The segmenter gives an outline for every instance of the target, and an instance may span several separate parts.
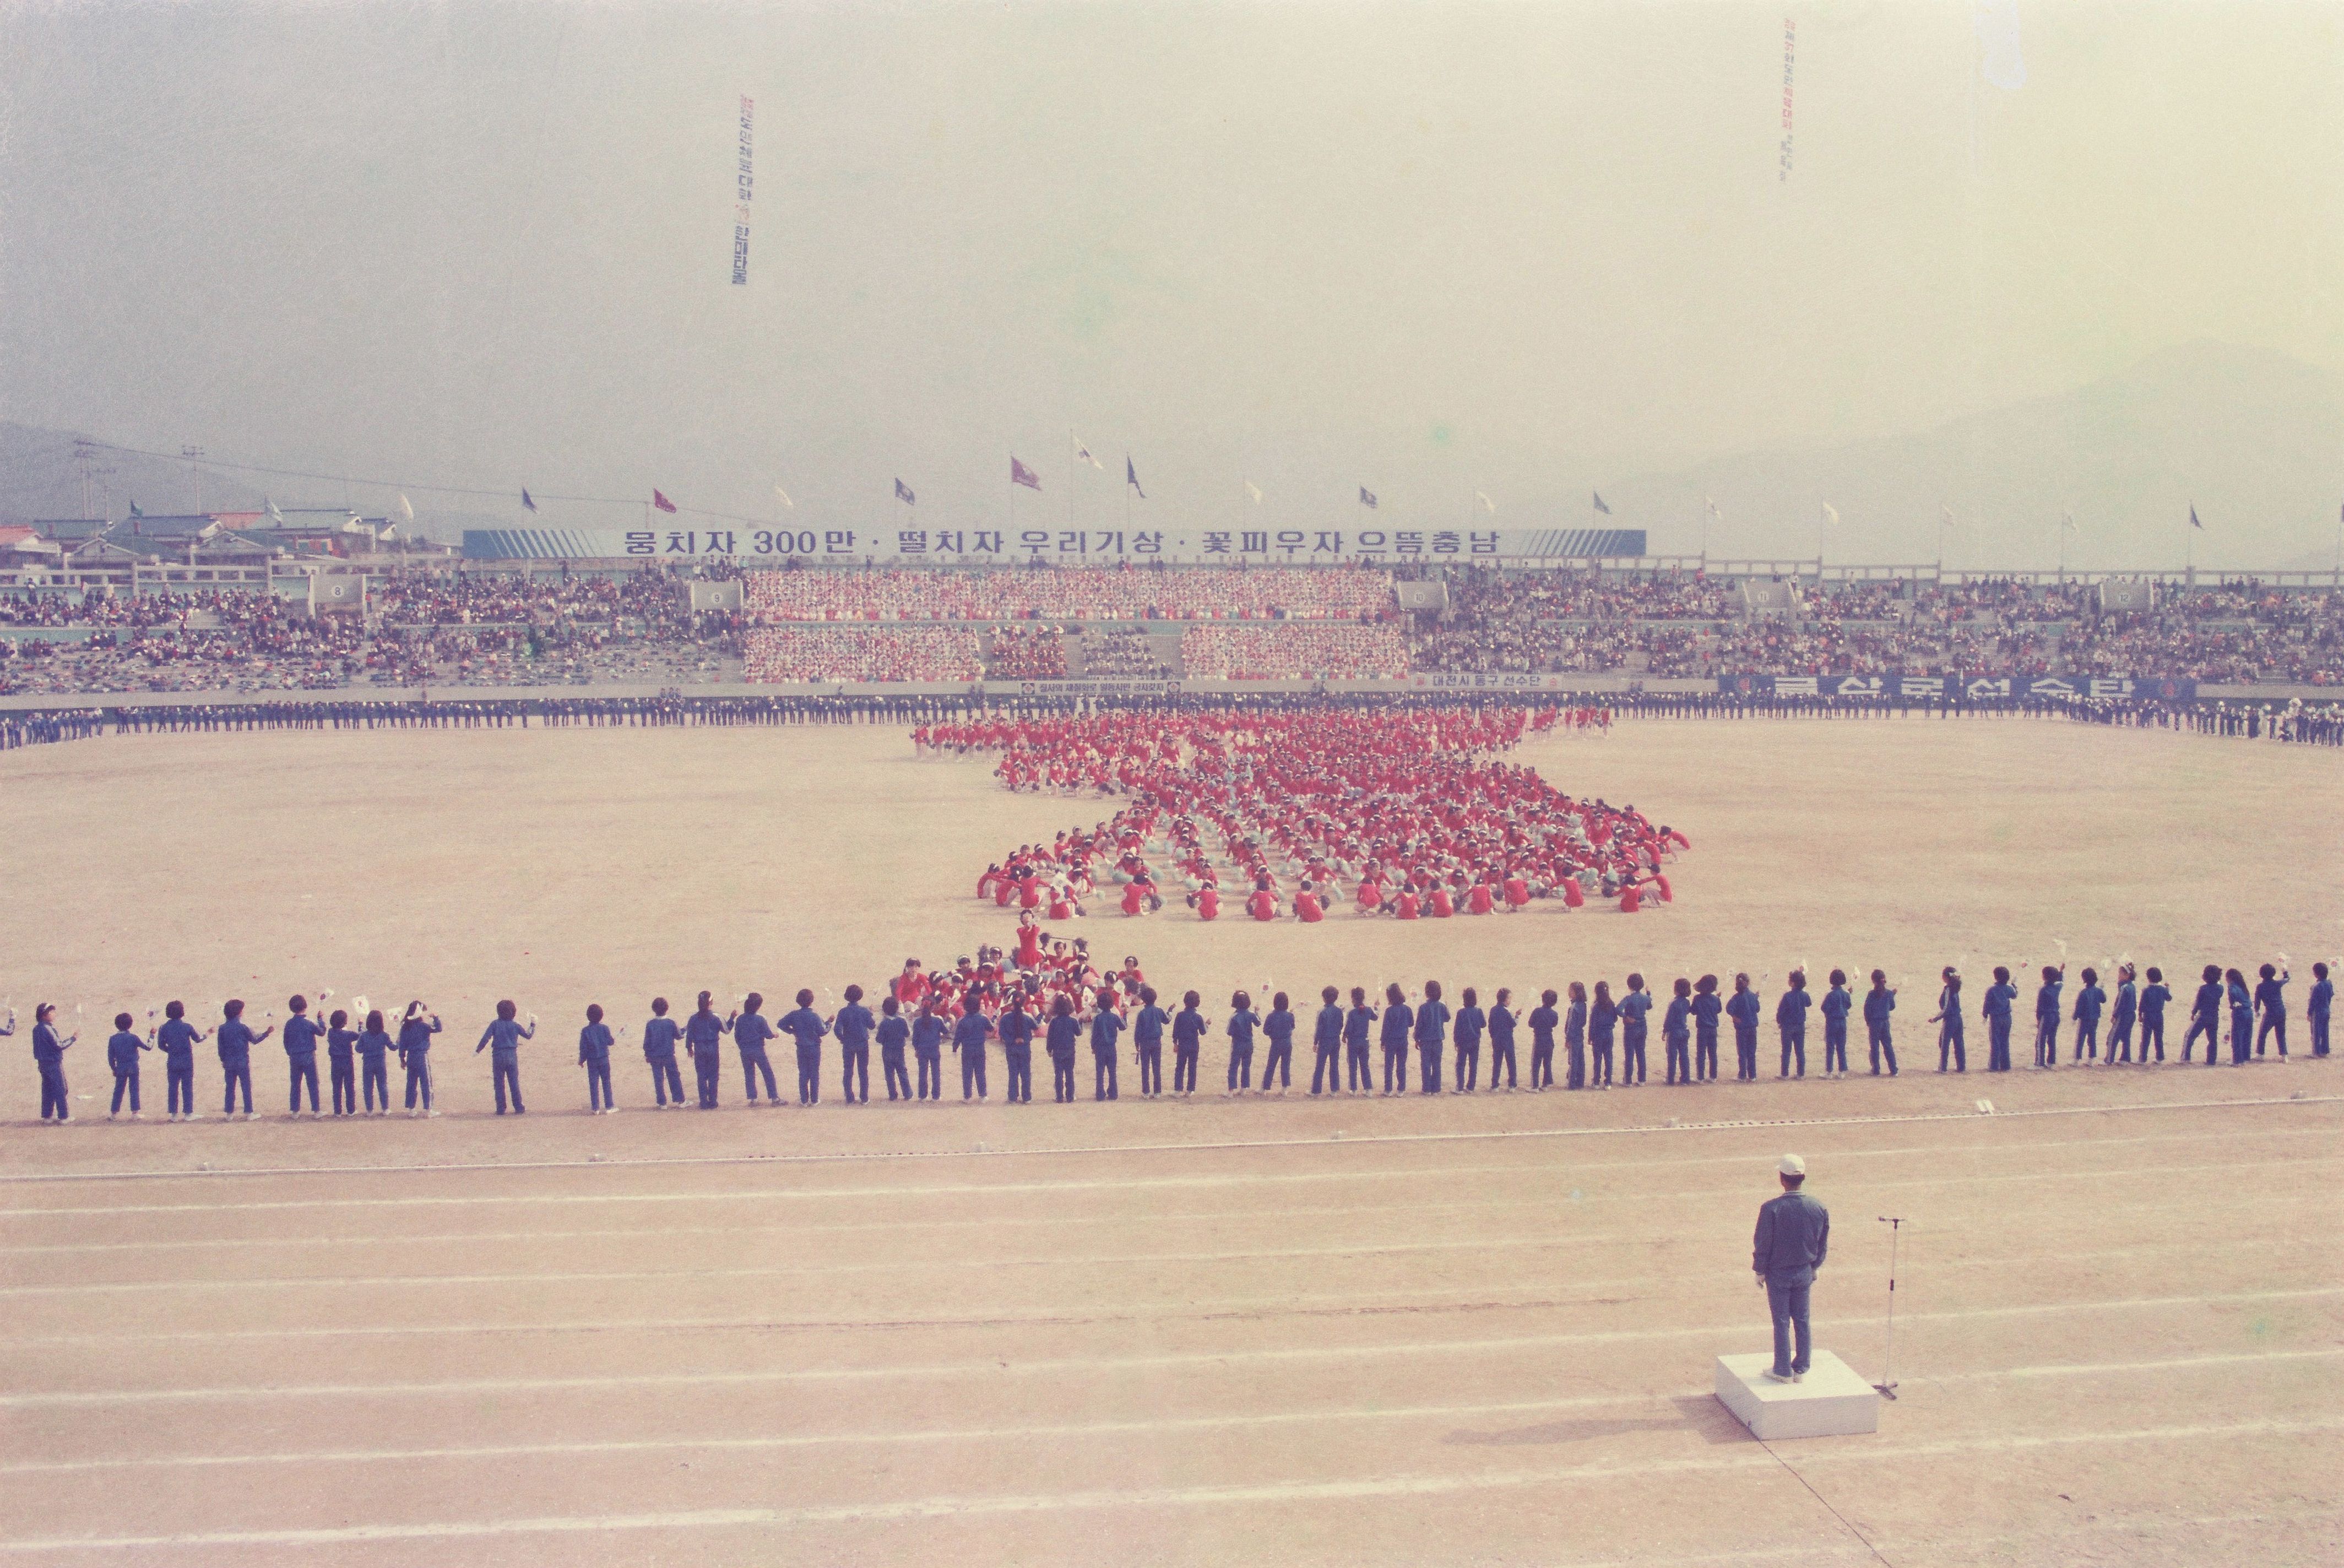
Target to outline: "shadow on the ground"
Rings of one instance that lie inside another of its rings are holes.
[[[1749,1442],[1748,1432],[1713,1396],[1689,1395],[1669,1400],[1676,1414],[1568,1420],[1496,1431],[1459,1430],[1450,1432],[1441,1441],[1452,1446],[1548,1446],[1595,1441],[1643,1431],[1692,1431],[1712,1444]]]

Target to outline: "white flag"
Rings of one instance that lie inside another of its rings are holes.
[[[408,499],[404,494],[399,494],[399,503],[404,520],[411,522],[414,519],[413,510]]]
[[[264,504],[267,514],[272,521],[281,526],[285,521],[283,515],[272,499],[264,497]]]
[[[1824,518],[1829,524],[1835,527],[1839,524],[1840,518],[1835,509],[1827,502],[1822,505],[1822,511]]]
[[[781,505],[793,510],[794,502],[783,487],[777,483],[773,487],[775,495]]]
[[[1492,501],[1485,492],[1476,491],[1475,495],[1478,501],[1485,512],[1494,514],[1496,509]]]
[[[1253,503],[1259,504],[1262,500],[1262,491],[1248,480],[1242,482]]]
[[[1941,517],[1944,523],[1949,526],[1954,525],[1955,521],[1955,516],[1949,505],[1943,505],[1941,509]]]
[[[1103,465],[1096,458],[1085,443],[1081,443],[1078,439],[1075,441],[1076,460],[1087,463],[1095,469],[1103,470]]]
[[[2062,518],[2062,527],[2066,530],[2072,531],[2076,529],[2076,525],[2071,511],[2063,511]]]
[[[1704,503],[1710,517],[1713,521],[1723,521],[1718,506],[1712,498],[1704,495]]]

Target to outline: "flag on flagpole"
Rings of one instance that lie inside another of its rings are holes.
[[[1076,460],[1087,463],[1095,469],[1103,471],[1103,466],[1091,451],[1086,443],[1075,439]]]
[[[1127,486],[1137,493],[1141,499],[1146,499],[1145,491],[1137,478],[1135,467],[1131,459],[1127,455]]]
[[[662,494],[656,487],[652,495],[652,504],[659,511],[673,513],[678,511],[677,506]]]
[[[146,516],[133,499],[129,503],[129,516],[133,519],[139,519]]]
[[[915,504],[915,493],[898,478],[894,481],[894,491],[895,498],[908,504]]]
[[[1713,499],[1704,495],[1704,502],[1709,517],[1713,521],[1722,521],[1722,515],[1718,507]]]
[[[2072,511],[2063,511],[2061,526],[2064,530],[2074,531],[2076,526]]]
[[[1941,519],[1944,524],[1951,526],[1955,523],[1955,516],[1949,505],[1941,505]]]
[[[528,490],[523,486],[520,494],[521,503],[528,511],[534,512],[538,510],[534,501]]]
[[[1038,476],[1013,455],[1010,467],[1010,479],[1012,483],[1024,486],[1037,491],[1041,490]]]
[[[1601,496],[1600,491],[1592,491],[1592,505],[1595,512],[1606,515],[1612,515],[1612,510]]]
[[[1494,514],[1496,510],[1492,500],[1486,493],[1476,490],[1475,494],[1476,500],[1486,513]]]
[[[2195,511],[2194,502],[2189,507],[2188,520],[2190,527],[2197,530],[2202,531],[2203,525]]]
[[[264,504],[267,514],[273,522],[280,526],[285,525],[285,519],[273,500],[264,497]]]
[[[1825,502],[1822,504],[1823,516],[1829,525],[1835,527],[1839,524],[1840,519],[1838,512],[1830,503]]]
[[[404,494],[400,494],[398,499],[403,520],[411,522],[414,519],[414,513],[411,504],[409,500]]]
[[[783,487],[777,483],[773,487],[775,495],[781,505],[785,508],[793,510],[794,502]]]
[[[1379,506],[1378,499],[1375,493],[1361,486],[1359,491],[1359,504],[1373,510]]]
[[[1263,496],[1261,490],[1248,480],[1242,481],[1245,489],[1253,502],[1258,505],[1261,502]]]

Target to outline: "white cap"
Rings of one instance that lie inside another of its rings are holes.
[[[1778,1163],[1778,1170],[1781,1175],[1803,1177],[1805,1173],[1805,1166],[1802,1158],[1795,1154],[1783,1154]]]

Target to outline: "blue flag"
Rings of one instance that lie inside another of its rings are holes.
[[[1598,491],[1593,495],[1593,508],[1596,512],[1607,515],[1611,515],[1612,510],[1605,502]]]
[[[1377,508],[1379,503],[1376,494],[1361,485],[1359,491],[1359,504],[1371,509]]]
[[[1131,459],[1127,455],[1127,485],[1138,494],[1141,499],[1146,499],[1145,492],[1136,476],[1136,470]]]
[[[898,477],[894,481],[894,497],[907,504],[915,504],[914,493]]]
[[[2189,523],[2192,528],[2202,531],[2203,525],[2194,509],[2194,502],[2189,509]]]
[[[521,502],[527,511],[534,512],[538,510],[528,490],[524,487],[521,491]]]

